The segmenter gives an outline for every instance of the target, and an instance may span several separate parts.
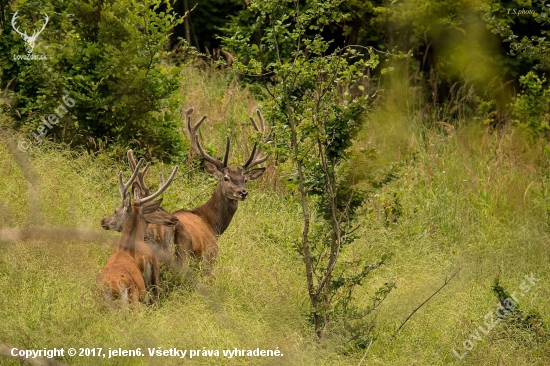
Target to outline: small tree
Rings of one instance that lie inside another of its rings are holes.
[[[343,249],[354,241],[357,214],[367,194],[358,189],[353,179],[353,168],[348,161],[352,142],[363,124],[363,117],[369,104],[364,85],[367,80],[367,69],[376,67],[378,60],[376,55],[369,50],[367,58],[352,47],[331,48],[331,42],[322,36],[325,29],[343,20],[343,14],[338,10],[341,1],[311,0],[306,1],[276,0],[253,0],[243,16],[257,21],[252,27],[241,27],[237,18],[226,32],[232,36],[223,37],[224,48],[232,50],[238,57],[234,64],[238,72],[260,77],[269,96],[262,109],[274,125],[274,143],[271,149],[275,150],[282,161],[291,164],[287,177],[288,185],[299,192],[304,223],[301,239],[296,241],[296,249],[303,259],[311,311],[309,312],[316,334],[321,338],[332,323],[344,324],[358,344],[367,345],[363,336],[368,335],[369,326],[357,324],[350,319],[361,319],[384,299],[394,285],[388,284],[374,296],[374,304],[366,309],[359,309],[352,305],[353,288],[361,284],[371,271],[386,262],[387,256],[383,256],[380,261],[372,263],[362,260],[341,261],[340,256]]]
[[[520,84],[523,90],[514,97],[511,105],[514,118],[514,123],[530,132],[531,136],[537,139],[541,136],[549,140],[550,138],[550,88],[546,82],[546,78],[543,76],[539,78],[534,72],[529,72],[525,75],[520,77]]]

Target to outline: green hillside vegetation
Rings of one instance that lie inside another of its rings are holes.
[[[111,252],[111,244],[119,234],[102,230],[98,223],[118,205],[117,171],[129,172],[125,163],[97,154],[64,150],[48,143],[23,154],[11,149],[6,136],[0,146],[2,244],[0,248],[0,340],[8,345],[31,349],[60,347],[145,348],[216,349],[279,349],[285,356],[276,358],[193,358],[184,364],[358,365],[364,352],[348,352],[338,331],[318,342],[305,316],[308,311],[302,262],[291,244],[301,233],[299,197],[284,189],[271,163],[265,177],[250,186],[250,198],[241,203],[233,222],[219,240],[220,252],[212,277],[166,270],[160,302],[152,306],[141,306],[138,312],[108,309],[96,287],[96,278]],[[394,253],[387,265],[372,273],[355,295],[358,302],[368,304],[376,289],[390,280],[398,284],[371,316],[375,337],[363,364],[398,365],[500,364],[545,365],[550,362],[549,334],[505,319],[480,340],[461,362],[453,355],[452,349],[464,354],[463,343],[484,321],[485,314],[498,308],[498,301],[491,289],[496,276],[508,292],[518,291],[525,274],[541,279],[519,302],[519,310],[538,312],[543,323],[550,324],[548,200],[543,143],[530,146],[518,131],[511,129],[495,132],[463,120],[448,132],[439,124],[427,127],[416,114],[404,113],[388,102],[377,107],[355,147],[374,150],[369,166],[357,166],[379,176],[392,175],[391,181],[373,192],[362,209],[358,239],[343,253],[343,261],[360,258],[373,261],[388,252]],[[210,116],[203,132],[208,147],[221,152],[224,135],[254,110],[255,100],[246,90],[229,83],[222,72],[205,74],[187,68],[188,98],[184,104],[193,105]],[[164,195],[165,209],[193,208],[206,200],[216,182],[187,158],[179,162],[181,174]],[[63,361],[76,365],[95,364],[121,365],[182,364],[178,359],[153,357],[102,359],[64,356]],[[38,230],[44,226],[85,230],[89,238],[54,236],[48,239],[15,239],[6,228]],[[414,315],[393,340],[392,334],[411,312],[461,266],[460,274]],[[233,148],[233,162],[244,157],[250,147],[241,128]],[[148,178],[151,182],[160,170],[167,174],[173,166],[156,162]],[[0,358],[1,364],[19,364],[14,359]]]

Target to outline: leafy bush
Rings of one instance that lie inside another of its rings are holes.
[[[512,29],[510,17],[503,17],[502,14],[508,14],[517,12],[517,9],[508,8],[499,1],[493,1],[483,5],[486,11],[485,17],[492,32],[504,37],[504,41],[510,43],[510,55],[519,57],[524,60],[534,62],[534,67],[545,70],[550,69],[550,42],[547,38],[549,31],[541,27],[538,35],[524,35],[520,37],[517,30]],[[531,1],[527,2],[521,7],[527,5],[527,10],[534,20],[542,26],[546,26],[550,24],[550,3],[546,0],[538,0],[529,8]],[[516,19],[522,19],[522,16],[517,16]]]
[[[523,89],[518,95],[514,97],[512,104],[512,112],[515,118],[514,122],[531,133],[533,137],[543,136],[550,139],[550,88],[546,83],[546,78],[537,76],[534,72],[530,72],[525,75],[520,77],[520,83]]]
[[[114,1],[51,2],[38,12],[33,2],[20,2],[18,9],[22,28],[31,29],[37,26],[24,21],[31,15],[50,14],[50,22],[38,40],[35,53],[44,54],[47,59],[34,61],[16,60],[10,55],[25,53],[24,42],[12,29],[9,21],[3,21],[3,38],[0,43],[1,63],[1,78],[3,86],[12,80],[11,90],[16,101],[8,111],[16,120],[16,126],[24,131],[35,131],[46,116],[53,113],[67,94],[74,102],[74,106],[50,129],[38,128],[54,140],[72,145],[84,145],[90,150],[97,150],[105,146],[132,147],[148,154],[166,158],[183,150],[183,142],[179,132],[180,120],[178,111],[179,103],[176,93],[180,88],[179,76],[181,68],[166,65],[162,62],[167,53],[165,49],[174,26],[182,22],[182,18],[172,15],[170,3],[164,0],[148,0],[143,2],[131,0]]]

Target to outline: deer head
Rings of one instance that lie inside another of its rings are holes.
[[[35,31],[32,36],[28,36],[25,32],[21,32],[16,25],[15,22],[17,20],[18,16],[17,17],[18,12],[15,12],[12,18],[12,19],[11,23],[14,30],[20,35],[21,35],[26,43],[26,50],[28,54],[32,53],[34,48],[37,37],[40,35],[45,28],[48,23],[49,19],[49,15],[45,14],[45,21],[42,27],[39,31]]]
[[[159,196],[168,186],[173,180],[178,169],[177,165],[166,183],[165,184],[161,173],[160,177],[161,181],[161,189],[151,196],[149,190],[142,192],[136,187],[135,192],[140,196],[146,196],[147,199],[135,200],[132,206],[130,195],[127,191],[141,174],[141,180],[146,172],[150,165],[149,162],[141,172],[140,168],[144,161],[142,158],[136,165],[135,162],[132,176],[128,182],[123,183],[122,170],[119,174],[119,190],[121,198],[121,205],[116,208],[114,213],[108,217],[102,220],[101,225],[106,230],[122,231],[127,220],[131,217],[134,205],[143,206],[143,218],[146,222],[150,223],[173,226],[177,223],[177,219],[164,210],[158,210],[162,199],[153,203],[150,201]],[[128,153],[130,157],[131,150]]]
[[[215,159],[206,152],[201,145],[198,138],[198,129],[207,117],[205,114],[193,127],[191,120],[191,116],[193,112],[192,106],[186,112],[186,126],[192,147],[195,152],[203,157],[203,162],[206,170],[220,181],[221,188],[223,196],[231,200],[241,201],[247,198],[248,193],[245,187],[245,182],[257,179],[265,172],[265,168],[249,169],[256,165],[263,163],[269,158],[268,154],[261,156],[263,150],[255,143],[250,156],[246,162],[234,170],[228,167],[228,163],[230,144],[230,140],[227,136],[225,152],[223,160]],[[259,120],[259,126],[251,116],[250,120],[256,131],[260,132],[264,137],[262,142],[267,142],[271,136],[271,131],[266,136],[265,129],[265,124],[259,109],[257,113]]]
[[[134,191],[134,201],[128,211],[125,207],[125,213],[116,217],[115,221],[118,225],[118,220],[124,219],[122,233],[122,247],[129,246],[137,240],[143,240],[145,232],[146,223],[151,223],[163,225],[173,226],[177,223],[177,218],[169,214],[158,210],[163,200],[152,201],[169,187],[175,177],[178,170],[178,166],[176,166],[168,180],[160,185],[159,189],[154,194],[150,194],[143,198],[138,187]],[[124,185],[120,179],[121,190],[125,188],[131,184],[132,180]],[[136,171],[138,171],[140,164],[138,164]],[[130,245],[124,243],[126,240]]]

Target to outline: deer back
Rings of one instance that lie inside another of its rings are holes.
[[[104,295],[107,302],[111,307],[115,307],[116,300],[120,300],[124,303],[128,302],[132,304],[145,301],[146,295],[146,286],[140,271],[133,257],[128,252],[122,251],[118,251],[109,258],[105,267],[101,272],[98,279],[99,284],[103,287]]]

